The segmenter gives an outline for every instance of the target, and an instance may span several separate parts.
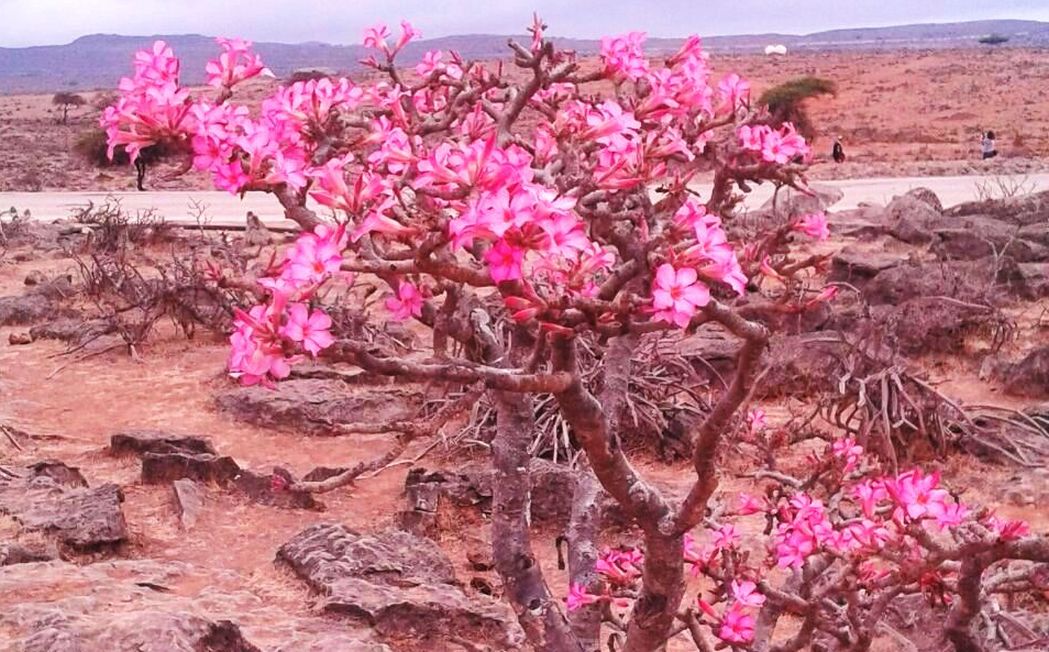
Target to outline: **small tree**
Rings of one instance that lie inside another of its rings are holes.
[[[68,92],[60,92],[53,95],[52,104],[60,109],[61,115],[58,122],[63,125],[67,124],[69,111],[83,106],[88,102],[79,94]]]
[[[984,36],[978,39],[978,43],[986,45],[995,46],[1003,44],[1009,41],[1009,37],[998,34],[989,34],[991,35]]]
[[[837,89],[835,82],[826,79],[810,76],[806,76],[787,81],[765,91],[759,98],[759,104],[767,106],[774,126],[790,122],[806,139],[812,140],[816,134],[807,112],[805,105],[808,100],[823,95],[836,95]]]
[[[174,144],[229,192],[271,192],[305,232],[258,283],[264,301],[237,314],[229,370],[245,384],[276,384],[306,355],[352,364],[375,373],[442,385],[471,402],[483,391],[495,406],[492,540],[495,565],[522,627],[535,650],[599,650],[602,622],[613,628],[618,651],[651,652],[686,630],[701,650],[730,646],[733,650],[868,649],[894,596],[923,591],[951,607],[943,629],[960,651],[978,649],[973,630],[987,591],[1028,589],[1040,580],[1034,562],[1049,561],[1047,541],[1027,536],[1026,525],[963,506],[943,490],[936,475],[897,470],[866,454],[861,442],[839,437],[796,478],[774,467],[788,438],[769,429],[758,412],[742,417],[757,382],[772,323],[834,299],[836,288],[811,287],[807,274],[827,256],[792,257],[794,237],[827,238],[824,214],[780,215],[758,234],[734,223],[737,190],[761,181],[805,190],[802,164],[810,149],[792,127],[773,128],[748,106],[749,83],[732,74],[713,87],[697,36],[658,66],[648,63],[638,32],[603,40],[600,69],[586,73],[571,54],[555,49],[537,18],[529,44],[508,44],[525,81],[511,82],[501,69],[430,51],[412,74],[398,67],[395,57],[417,34],[407,22],[395,44],[382,24],[366,31],[364,44],[376,53],[367,63],[386,78],[360,87],[345,79],[303,81],[277,91],[256,114],[231,100],[234,85],[264,70],[247,42],[221,39],[224,55],[207,66],[216,99],[195,98],[178,84],[178,60],[162,42],[136,60],[135,76],[122,82],[123,95],[103,116],[111,148],[125,146],[132,158],[157,143]],[[691,470],[684,499],[677,501],[646,479],[623,446],[635,353],[643,340],[710,326],[739,340],[734,372],[692,435]],[[552,401],[584,454],[568,531],[570,583],[566,616],[535,559],[529,530],[530,456],[537,400]],[[351,296],[358,275],[372,275],[390,288],[382,311],[360,305],[364,321],[410,320],[430,334],[427,352],[409,356],[385,346],[374,328],[338,329],[323,307],[325,296]],[[719,460],[727,440],[748,438],[768,454],[763,497],[716,499]],[[641,532],[642,546],[598,553],[597,486],[609,494]],[[426,420],[362,425],[368,432],[400,432],[394,456],[414,437],[433,436],[440,413]],[[344,487],[371,463],[316,483],[274,476],[274,491],[319,492]],[[682,608],[686,567],[713,580],[709,594]],[[803,619],[800,629],[784,642],[773,641],[776,622],[787,613]],[[689,185],[697,174],[713,168],[713,190],[702,202]],[[746,542],[734,523],[750,516],[761,522]],[[580,362],[588,352],[601,363],[597,384]],[[337,219],[325,220],[307,205],[307,196],[332,210]],[[602,97],[591,84],[610,81],[616,93]],[[776,288],[757,289],[766,277]]]

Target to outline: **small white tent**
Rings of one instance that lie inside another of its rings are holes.
[[[787,49],[785,45],[779,44],[774,45],[767,45],[764,51],[766,55],[778,55],[783,56],[787,54]]]

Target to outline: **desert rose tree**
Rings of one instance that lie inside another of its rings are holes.
[[[817,641],[834,649],[867,650],[893,597],[922,591],[950,609],[945,630],[960,651],[981,649],[972,625],[993,589],[1012,590],[1039,582],[1037,563],[1049,558],[1044,541],[1027,536],[1026,526],[956,502],[932,476],[917,470],[886,474],[856,441],[839,440],[814,459],[810,478],[764,471],[765,495],[715,501],[718,453],[729,436],[747,437],[773,454],[781,443],[757,412],[739,429],[770,333],[763,316],[801,311],[833,298],[837,288],[808,287],[803,278],[823,257],[794,260],[789,249],[794,237],[826,238],[823,215],[788,215],[772,228],[741,243],[730,221],[740,188],[762,181],[798,187],[810,150],[791,125],[772,129],[738,74],[713,81],[697,36],[658,64],[645,57],[641,33],[603,39],[599,64],[589,67],[547,41],[537,18],[530,43],[509,42],[514,66],[468,62],[453,53],[430,51],[410,70],[396,57],[419,33],[405,22],[396,40],[382,24],[364,34],[375,82],[314,79],[278,88],[255,112],[233,100],[236,84],[268,72],[247,41],[220,38],[221,56],[207,65],[210,98],[179,85],[179,62],[164,42],[136,55],[134,76],[121,81],[121,98],[102,115],[111,148],[123,145],[131,155],[162,141],[231,193],[271,192],[304,233],[257,284],[262,302],[241,312],[231,339],[230,373],[245,384],[274,384],[308,355],[348,363],[379,374],[443,383],[472,399],[486,391],[495,405],[493,538],[496,568],[531,645],[544,650],[598,650],[604,625],[624,651],[656,650],[685,630],[699,649],[801,650]],[[694,474],[690,491],[680,503],[669,498],[636,471],[620,444],[632,355],[643,337],[715,323],[742,341],[733,377],[691,437]],[[530,444],[535,430],[534,401],[541,394],[552,395],[585,456],[568,532],[570,584],[566,600],[550,594],[531,548],[528,525]],[[347,291],[365,274],[389,286],[384,313],[370,318],[410,320],[432,333],[429,355],[404,358],[366,339],[335,335],[323,301],[332,287]],[[598,552],[598,488],[608,493],[644,534],[642,547]],[[600,390],[585,383],[579,359],[582,344],[601,355]],[[322,482],[275,483],[275,491],[326,491],[349,483],[353,471]],[[683,603],[688,572],[709,579],[697,601]],[[784,614],[801,620],[796,635],[774,637],[775,624]],[[698,175],[713,171],[713,191],[701,198],[689,188]],[[747,518],[768,524],[763,534],[742,536]],[[414,424],[394,424],[408,436],[427,430]]]

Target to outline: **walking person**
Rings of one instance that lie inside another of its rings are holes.
[[[844,162],[846,158],[841,141],[841,136],[835,137],[832,149],[832,157],[835,162],[839,164]]]
[[[986,131],[981,141],[981,149],[982,159],[985,160],[996,157],[997,155],[995,135],[993,131]]]

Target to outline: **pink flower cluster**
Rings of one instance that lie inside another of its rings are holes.
[[[345,227],[331,228],[319,225],[313,233],[303,233],[288,251],[277,275],[260,279],[258,283],[271,294],[268,303],[255,306],[248,312],[238,311],[230,341],[231,353],[228,365],[231,375],[246,385],[269,384],[289,376],[291,365],[301,358],[295,351],[300,349],[315,356],[335,342],[330,332],[332,324],[330,317],[321,309],[311,309],[307,303],[318,287],[340,272],[342,251],[346,243]]]
[[[740,146],[743,150],[759,154],[761,159],[766,162],[783,165],[800,157],[804,159],[808,158],[811,152],[809,147],[802,136],[798,134],[792,124],[786,122],[780,129],[774,129],[767,125],[744,125],[738,128],[737,133]]]
[[[825,213],[820,212],[803,215],[795,219],[793,226],[794,230],[805,234],[812,238],[820,241],[825,240],[829,237],[830,233]]]

